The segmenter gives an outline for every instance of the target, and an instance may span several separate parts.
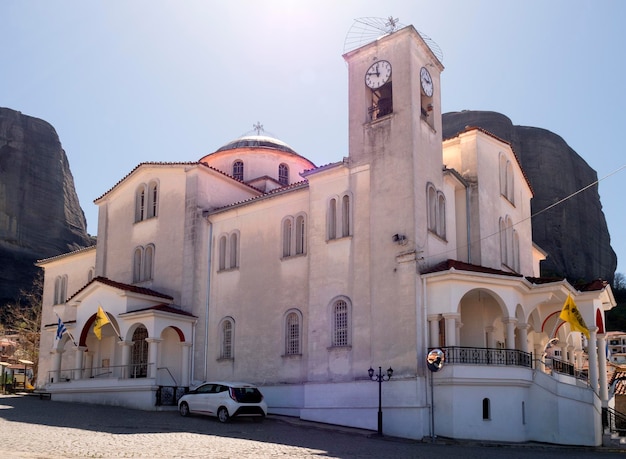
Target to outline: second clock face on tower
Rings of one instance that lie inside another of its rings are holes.
[[[382,60],[376,62],[369,67],[365,75],[365,82],[368,87],[372,89],[377,89],[384,85],[390,79],[391,75],[391,65],[388,61]]]
[[[420,71],[420,80],[422,89],[424,93],[427,97],[432,97],[433,93],[433,82],[430,74],[428,70],[423,66]]]

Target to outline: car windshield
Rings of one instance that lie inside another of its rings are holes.
[[[256,388],[249,388],[231,388],[231,394],[235,400],[241,403],[258,403],[262,401],[263,397],[259,390]]]

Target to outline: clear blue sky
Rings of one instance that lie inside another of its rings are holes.
[[[2,59],[0,66],[0,105],[46,120],[56,128],[69,160],[80,202],[93,235],[97,230],[97,207],[92,203],[142,161],[194,161],[250,130],[258,120],[268,133],[279,138],[319,165],[337,161],[347,154],[347,68],[342,58],[344,43],[357,18],[394,16],[404,25],[412,24],[435,41],[443,52],[442,99],[444,112],[467,109],[496,111],[507,115],[514,124],[545,128],[561,136],[603,179],[626,163],[622,141],[626,109],[625,75],[626,1],[534,0],[439,0],[314,0],[273,1],[251,0],[206,1],[123,0],[2,0],[0,4]],[[626,168],[601,181],[599,190],[614,249],[618,256],[618,272],[626,272],[626,215],[624,203]]]

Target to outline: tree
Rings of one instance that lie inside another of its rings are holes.
[[[43,281],[43,273],[41,270],[34,278],[31,286],[27,289],[22,289],[15,302],[6,304],[7,320],[5,328],[18,335],[18,346],[14,354],[14,358],[33,361],[33,372],[36,377],[39,357],[40,331],[42,307]]]

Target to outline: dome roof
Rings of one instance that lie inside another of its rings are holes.
[[[274,149],[298,155],[289,145],[275,138],[267,136],[257,135],[250,135],[238,138],[220,147],[215,153],[230,150],[241,148],[252,147],[252,148],[256,147]]]

